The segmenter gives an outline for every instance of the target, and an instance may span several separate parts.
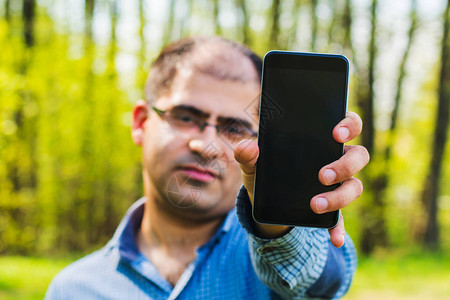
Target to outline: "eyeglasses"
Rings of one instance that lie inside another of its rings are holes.
[[[152,105],[152,109],[162,118],[163,118],[175,129],[182,132],[194,132],[196,131],[201,132],[208,126],[215,127],[218,135],[224,138],[229,142],[236,143],[241,140],[255,138],[258,134],[251,129],[249,124],[245,121],[232,118],[218,118],[217,124],[211,124],[205,121],[207,114],[191,106],[174,106],[173,108],[166,110],[161,110]]]

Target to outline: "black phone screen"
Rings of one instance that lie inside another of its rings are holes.
[[[338,159],[343,153],[343,144],[337,143],[332,136],[332,129],[346,116],[348,75],[348,61],[344,56],[272,51],[264,57],[258,141],[260,153],[256,168],[253,214],[255,220],[262,223],[331,228],[338,222],[338,211],[318,215],[309,208],[312,197],[320,193],[335,189],[339,185],[323,186],[318,179],[319,170],[324,166]]]

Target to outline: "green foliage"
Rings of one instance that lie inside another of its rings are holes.
[[[374,176],[381,173],[386,172],[390,179],[385,198],[386,210],[386,219],[391,249],[400,249],[406,247],[414,247],[418,241],[419,230],[425,221],[424,212],[420,197],[423,187],[423,182],[430,162],[432,141],[437,101],[437,67],[428,71],[428,79],[420,89],[420,93],[414,98],[404,99],[393,146],[393,151],[390,161],[385,161],[380,158],[381,148],[372,157],[365,176]],[[442,247],[449,250],[450,244],[450,237],[444,233],[450,229],[450,213],[449,198],[450,166],[448,162],[450,151],[450,147],[447,147],[446,161],[443,165],[443,175],[441,179],[440,211],[438,217],[441,227]],[[358,246],[360,239],[359,229],[361,221],[360,213],[362,208],[367,209],[373,209],[373,207],[366,206],[367,200],[374,193],[368,187],[360,173],[357,177],[361,178],[365,184],[365,189],[362,197],[353,204],[343,210],[346,223],[346,228]],[[377,144],[382,146],[387,143],[386,131],[377,130]],[[358,140],[351,144],[358,144]]]
[[[36,46],[29,48],[25,46],[22,36],[22,22],[19,2],[13,1],[10,21],[1,18],[0,24],[0,253],[46,254],[69,251],[88,251],[101,246],[108,240],[128,206],[142,195],[142,185],[139,149],[130,140],[130,125],[132,104],[141,95],[149,63],[154,54],[150,51],[149,32],[154,36],[158,28],[150,10],[151,4],[144,5],[140,27],[135,33],[141,48],[134,53],[121,51],[115,36],[106,37],[104,42],[91,40],[82,33],[82,28],[64,27],[58,13],[49,14],[43,6],[38,6],[35,33]],[[357,175],[365,183],[365,191],[361,198],[344,210],[347,230],[358,245],[361,238],[362,222],[370,221],[361,217],[361,210],[377,209],[368,204],[374,192],[367,183],[379,174],[387,174],[389,179],[384,201],[386,214],[385,218],[392,248],[410,247],[417,243],[416,235],[425,218],[420,200],[423,183],[429,164],[438,88],[437,75],[439,67],[437,60],[434,67],[424,70],[427,80],[416,95],[402,100],[391,160],[385,162],[380,155],[389,139],[386,129],[376,127],[376,150],[365,173]],[[228,6],[221,2],[221,24],[213,24],[212,2],[209,6],[192,1],[191,15],[165,17],[174,21],[169,41],[187,34],[211,34],[215,25],[219,27],[225,37],[242,41],[247,30],[250,47],[262,56],[269,49],[272,23],[272,1],[253,1],[236,1]],[[315,46],[317,51],[345,53],[362,72],[358,75],[353,64],[350,82],[349,109],[361,113],[358,85],[366,80],[367,49],[359,23],[353,23],[353,38],[344,8],[345,1],[324,2],[318,6],[317,17],[318,26]],[[311,13],[310,1],[280,1],[280,30],[277,42],[281,48],[310,52],[312,45]],[[447,146],[441,181],[439,218],[442,232],[450,231],[450,147]],[[124,54],[139,63],[133,75],[118,73],[116,64],[119,54]],[[102,26],[107,23],[110,1],[96,3],[95,15],[100,13]],[[394,33],[385,19],[379,18],[380,39]],[[375,120],[389,119],[390,111],[380,107],[385,104],[376,103]],[[355,19],[360,12],[367,17],[369,11],[355,1],[351,6]],[[443,248],[450,249],[450,235],[442,234]],[[119,12],[117,23],[117,37],[125,25]],[[376,91],[385,74],[380,71],[376,79]],[[233,25],[227,18],[234,14],[238,17]],[[246,4],[246,14],[238,7],[238,3]],[[344,41],[346,34],[355,41]],[[77,26],[83,26],[83,20],[77,20]],[[417,64],[412,55],[409,64]],[[381,66],[385,62],[378,58],[377,64]],[[417,76],[407,72],[407,78]],[[351,144],[362,143],[360,138]]]
[[[58,34],[52,31],[53,24],[42,22],[38,24],[38,31],[46,33],[42,43],[30,49],[25,49],[19,35],[11,34],[5,21],[0,21],[0,28],[0,108],[0,241],[0,252],[21,253],[48,253],[66,249],[77,250],[99,247],[110,237],[127,207],[141,195],[141,183],[139,161],[139,149],[131,143],[129,121],[132,104],[119,86],[113,58],[104,54],[111,49],[98,47],[84,48],[91,54],[71,59],[71,44],[67,35]],[[94,61],[107,67],[100,71],[93,69]]]

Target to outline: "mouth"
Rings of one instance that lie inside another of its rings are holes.
[[[179,170],[191,179],[194,180],[203,182],[208,183],[213,181],[219,177],[219,174],[214,170],[206,168],[196,165],[184,165],[178,168],[178,170]]]

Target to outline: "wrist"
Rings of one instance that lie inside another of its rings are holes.
[[[260,223],[254,222],[255,226],[256,235],[261,238],[268,239],[273,239],[278,238],[288,233],[293,227],[289,226],[275,225],[262,224]]]

